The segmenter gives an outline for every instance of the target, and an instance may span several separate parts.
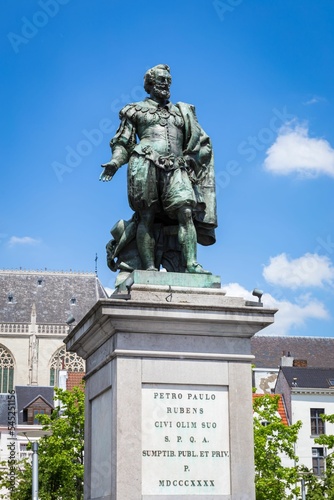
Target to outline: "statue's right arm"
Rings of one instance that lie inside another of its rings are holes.
[[[135,135],[136,137],[135,130],[133,123],[124,116],[123,117],[120,126],[112,140],[109,142],[112,150],[112,157],[109,162],[101,165],[104,169],[99,179],[105,182],[110,181],[121,166],[127,163],[129,159],[136,142]]]

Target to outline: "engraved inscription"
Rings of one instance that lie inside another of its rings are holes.
[[[216,387],[211,389],[195,386],[182,386],[144,385],[142,391],[142,469],[143,473],[142,490],[142,495],[226,495],[230,494],[230,463],[228,409],[228,393],[226,387]]]

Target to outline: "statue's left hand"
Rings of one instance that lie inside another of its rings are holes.
[[[104,170],[101,175],[100,174],[99,180],[106,182],[110,181],[113,177],[118,169],[118,168],[115,162],[114,161],[110,161],[110,162],[101,165],[102,168],[104,168]]]
[[[187,155],[186,154],[185,158],[187,166],[188,173],[195,172],[196,172],[196,163],[192,157]]]

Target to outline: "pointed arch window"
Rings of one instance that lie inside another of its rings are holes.
[[[13,390],[14,382],[14,360],[11,354],[4,346],[0,344],[0,393],[6,393]]]
[[[54,386],[58,378],[59,370],[65,370],[69,372],[85,372],[85,363],[83,359],[75,353],[73,353],[66,351],[66,347],[63,346],[55,352],[51,359],[50,364],[50,385]]]

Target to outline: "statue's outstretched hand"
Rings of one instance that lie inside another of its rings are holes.
[[[104,168],[104,169],[102,173],[99,178],[99,180],[101,180],[105,182],[111,181],[113,177],[118,169],[118,168],[115,162],[111,160],[110,162],[101,165],[101,167]]]

